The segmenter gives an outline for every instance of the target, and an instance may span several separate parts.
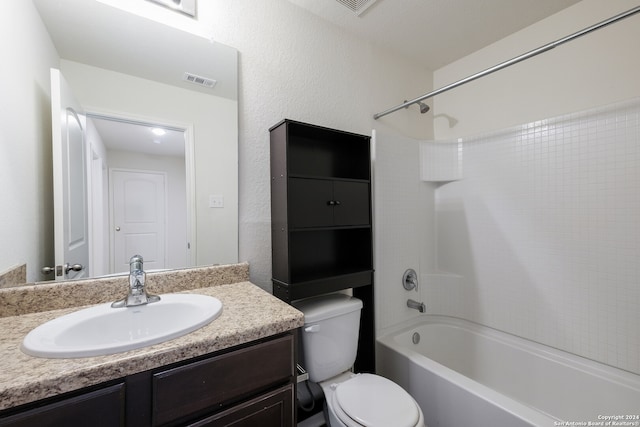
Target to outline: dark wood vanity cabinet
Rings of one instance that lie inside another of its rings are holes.
[[[152,377],[152,426],[177,425],[192,425],[186,421],[194,415],[205,414],[213,409],[224,408],[230,404],[256,396],[257,392],[261,392],[279,385],[291,386],[294,374],[293,341],[291,335],[277,339],[268,341],[214,357],[154,373]],[[248,404],[244,403],[240,408],[230,408],[222,418],[211,416],[206,419],[230,419],[239,411],[245,413]],[[197,422],[193,425],[224,425],[219,422],[213,424]],[[280,409],[288,406],[280,401]],[[259,395],[258,401],[266,396]],[[269,416],[265,412],[259,416]],[[249,405],[256,410],[261,408]],[[284,411],[279,412],[284,415]]]
[[[93,427],[130,426],[265,426],[294,427],[294,333],[288,333],[271,339],[267,339],[169,366],[139,373],[101,387],[93,387],[90,391],[83,390],[32,404],[18,410],[9,410],[0,415],[0,426],[89,426]]]
[[[116,384],[103,387],[96,390],[88,391],[57,401],[50,403],[38,405],[32,408],[4,417],[0,417],[0,426],[24,427],[67,426],[83,425],[97,427],[125,426],[125,385],[123,381]]]
[[[351,288],[355,296],[363,300],[359,348],[356,369],[373,373],[375,365],[375,348],[373,302],[373,249],[371,187],[371,141],[369,136],[356,134],[285,119],[270,129],[272,252],[273,295],[287,302]]]
[[[292,383],[286,386],[260,396],[245,403],[233,407],[229,409],[193,423],[187,425],[191,427],[221,427],[225,426],[242,427],[293,427],[295,424],[291,415],[293,412],[294,389]]]

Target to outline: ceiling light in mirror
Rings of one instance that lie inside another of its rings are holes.
[[[151,131],[154,135],[158,136],[162,136],[166,134],[166,132],[164,129],[160,128],[152,128]]]

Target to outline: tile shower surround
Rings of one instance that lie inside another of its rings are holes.
[[[636,373],[640,373],[640,98],[627,102],[531,123],[499,132],[452,141],[463,148],[451,151],[459,156],[461,180],[441,184],[436,191],[437,272],[422,272],[424,295],[430,313],[457,316]]]

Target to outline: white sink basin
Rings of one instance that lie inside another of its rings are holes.
[[[159,302],[134,307],[112,308],[110,302],[65,315],[38,326],[26,335],[22,344],[22,351],[29,355],[48,358],[72,358],[104,355],[127,351],[148,346],[169,340],[192,332],[206,325],[218,317],[222,311],[222,303],[216,298],[204,295],[186,294],[164,294]]]

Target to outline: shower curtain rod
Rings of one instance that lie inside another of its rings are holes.
[[[550,43],[501,63],[477,73],[445,86],[414,99],[403,103],[397,106],[376,114],[373,117],[375,120],[399,110],[457,87],[502,69],[550,50],[560,45],[587,34],[637,13],[640,12],[640,5],[629,10],[574,33]]]

